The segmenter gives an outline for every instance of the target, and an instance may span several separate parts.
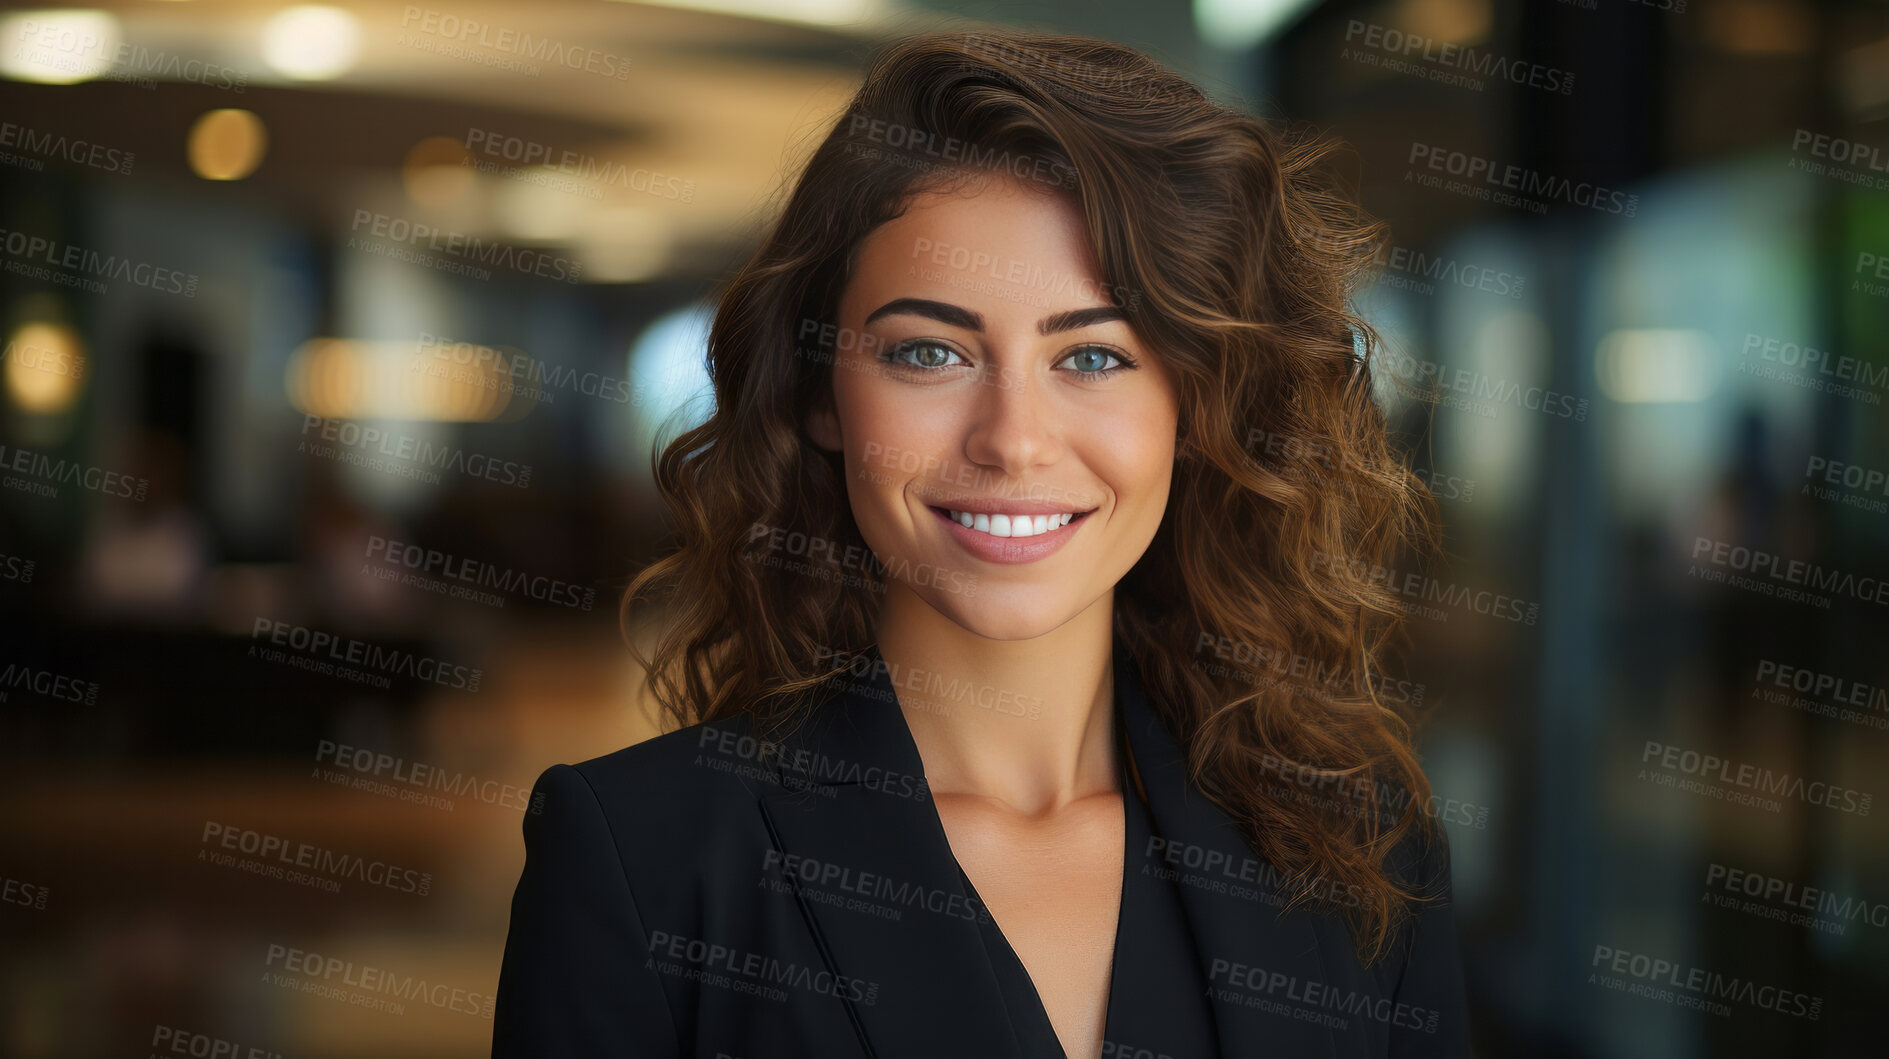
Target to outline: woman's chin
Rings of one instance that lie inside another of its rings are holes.
[[[987,592],[972,598],[953,596],[929,601],[934,608],[968,632],[991,640],[1016,641],[1033,639],[1054,631],[1075,616],[1075,612],[1061,605],[1052,606],[1041,600],[1027,601],[1008,598],[1012,593]]]

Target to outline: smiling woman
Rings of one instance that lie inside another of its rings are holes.
[[[656,471],[681,547],[638,577],[626,597],[668,604],[649,684],[680,730],[540,778],[499,988],[495,1055],[782,1056],[1459,1055],[1468,1049],[1446,851],[1404,717],[1384,698],[1380,648],[1402,613],[1390,586],[1352,576],[1434,536],[1431,499],[1396,457],[1372,392],[1372,334],[1346,304],[1382,233],[1320,175],[1323,151],[1226,108],[1136,51],[1087,38],[932,35],[890,45],[797,181],[780,221],[722,296],[709,339],[716,412],[665,448]],[[1229,643],[1252,671],[1219,664]]]

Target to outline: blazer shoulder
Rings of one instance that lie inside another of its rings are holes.
[[[1411,828],[1387,854],[1384,865],[1386,872],[1400,885],[1414,893],[1426,903],[1448,903],[1452,897],[1451,863],[1448,832],[1442,821],[1433,819],[1424,826]]]
[[[570,766],[584,777],[607,810],[681,804],[700,805],[728,799],[752,801],[752,781],[762,774],[766,764],[766,743],[753,737],[750,717],[739,715],[726,719],[689,725]]]
[[[745,717],[718,722],[692,725],[574,764],[554,764],[545,769],[535,785],[534,800],[544,806],[538,832],[584,852],[582,857],[607,858],[617,864],[645,923],[673,926],[688,919],[685,910],[698,905],[702,894],[721,886],[711,867],[742,855],[766,839],[756,799],[762,784],[738,771],[744,767],[759,769],[762,763],[742,756],[759,757]],[[527,821],[527,846],[531,843],[532,825]]]
[[[1389,880],[1412,895],[1395,924],[1389,959],[1378,964],[1379,973],[1393,983],[1409,965],[1424,963],[1427,951],[1434,947],[1438,934],[1449,934],[1448,952],[1454,954],[1455,908],[1448,832],[1440,820],[1428,826],[1413,829],[1401,838],[1386,857],[1383,868]]]

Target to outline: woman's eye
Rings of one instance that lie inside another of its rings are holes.
[[[1111,351],[1100,347],[1087,347],[1076,351],[1064,360],[1079,373],[1085,375],[1101,374],[1123,365],[1122,359]]]
[[[958,357],[956,351],[940,343],[929,341],[912,341],[900,344],[886,354],[889,360],[922,368],[939,368],[952,365],[951,358]]]

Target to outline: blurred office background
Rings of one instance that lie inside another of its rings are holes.
[[[1188,3],[744,0],[350,3],[128,0],[0,13],[0,668],[0,1055],[183,1055],[214,1042],[286,1056],[480,1056],[521,847],[522,793],[545,766],[605,753],[654,732],[617,620],[620,587],[666,540],[647,460],[658,432],[701,413],[703,301],[754,244],[785,178],[839,111],[876,42],[910,31],[1004,25],[1075,31],[1141,46],[1233,105],[1307,121],[1346,140],[1364,203],[1393,226],[1395,248],[1360,301],[1392,346],[1385,395],[1442,501],[1450,556],[1429,574],[1452,594],[1413,620],[1412,678],[1424,687],[1425,757],[1450,831],[1478,1055],[1669,1057],[1881,1054],[1868,1022],[1889,982],[1889,808],[1858,799],[1889,791],[1889,622],[1866,586],[1889,574],[1889,444],[1889,4],[1772,0],[1198,0]],[[268,841],[379,865],[376,879],[271,877],[242,867]],[[421,976],[448,992],[381,1008],[302,989],[381,975]],[[1692,790],[1744,768],[1819,785],[1756,804]],[[1701,1009],[1693,972],[1770,987]],[[456,593],[471,563],[506,572],[504,592]]]

